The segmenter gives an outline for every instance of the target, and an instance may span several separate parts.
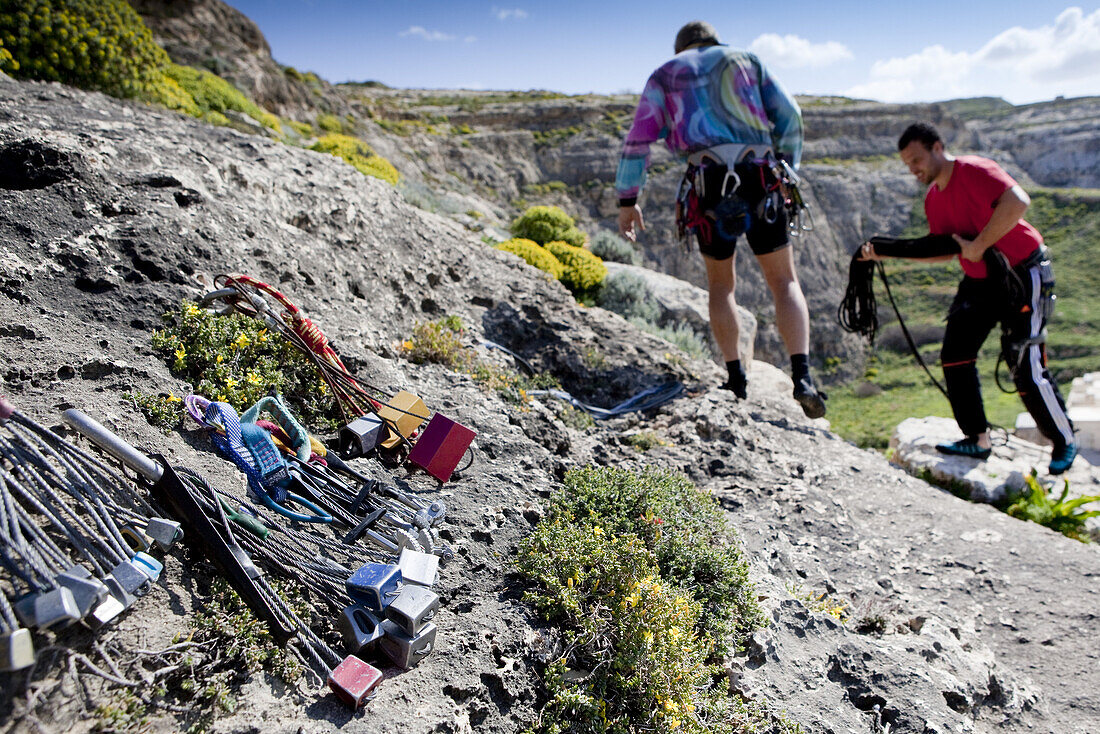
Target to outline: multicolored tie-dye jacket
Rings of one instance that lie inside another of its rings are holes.
[[[800,163],[803,139],[802,117],[798,104],[768,72],[754,54],[716,45],[681,52],[654,72],[643,90],[633,123],[625,141],[614,184],[622,206],[632,205],[645,182],[650,144],[663,138],[670,150],[685,157],[692,152],[723,143],[766,143],[797,168]]]

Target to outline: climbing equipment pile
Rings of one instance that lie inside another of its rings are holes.
[[[0,587],[0,670],[13,671],[30,667],[35,662],[31,628],[60,630],[83,619],[94,629],[113,622],[120,613],[134,605],[159,577],[164,565],[151,554],[154,548],[166,549],[181,536],[180,524],[156,511],[120,473],[15,409],[0,397],[0,562],[7,574]]]

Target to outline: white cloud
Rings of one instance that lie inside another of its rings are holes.
[[[434,42],[443,41],[450,41],[455,39],[454,35],[449,34],[438,31],[430,31],[421,26],[412,26],[398,34],[403,37],[413,36],[422,38],[425,40]]]
[[[500,21],[506,21],[510,19],[521,20],[527,18],[528,14],[525,10],[518,8],[507,9],[494,7],[492,10],[493,15]]]
[[[463,41],[466,43],[473,43],[477,41],[476,37],[472,35],[467,35],[469,36],[464,37]]]
[[[871,67],[869,80],[845,91],[848,96],[865,97],[891,102],[940,100],[956,97],[979,96],[1001,96],[1016,103],[1050,99],[1058,95],[1073,96],[1095,94],[1100,90],[1100,9],[1086,15],[1079,7],[1070,7],[1061,12],[1052,24],[1033,28],[1012,27],[1000,33],[974,52],[949,50],[939,45],[931,46],[909,56],[876,61]]]
[[[853,58],[851,51],[844,45],[835,41],[815,44],[806,39],[790,34],[783,36],[768,32],[756,38],[748,47],[750,51],[757,55],[769,66],[793,68],[813,66],[818,67]]]

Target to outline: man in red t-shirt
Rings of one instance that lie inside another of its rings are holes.
[[[1021,398],[1040,430],[1053,444],[1049,473],[1061,474],[1071,466],[1076,455],[1073,428],[1055,382],[1046,367],[1045,327],[1053,308],[1053,275],[1041,235],[1022,218],[1031,201],[1021,187],[994,161],[976,156],[954,156],[946,152],[941,137],[931,125],[918,122],[905,130],[898,142],[900,157],[920,183],[928,185],[924,206],[931,235],[952,235],[961,249],[958,259],[965,274],[948,314],[941,358],[946,387],[956,421],[966,438],[936,447],[943,453],[986,459],[992,451],[976,365],[978,351],[997,322],[1002,328],[1002,351]],[[870,242],[862,246],[862,259],[880,260]],[[987,263],[994,254],[1002,265],[1000,273],[990,273]],[[955,256],[945,255],[935,260],[947,260]]]

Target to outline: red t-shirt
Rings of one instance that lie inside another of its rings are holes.
[[[974,239],[988,223],[992,215],[995,201],[1017,183],[996,162],[982,157],[966,155],[955,158],[952,174],[942,192],[934,183],[929,186],[925,199],[925,211],[931,234],[957,234],[966,239]],[[1043,238],[1033,226],[1021,218],[1017,225],[992,246],[1004,253],[1012,266],[1017,265],[1043,244]],[[973,278],[984,278],[988,275],[985,263],[968,261],[960,255],[959,260],[964,272]]]

